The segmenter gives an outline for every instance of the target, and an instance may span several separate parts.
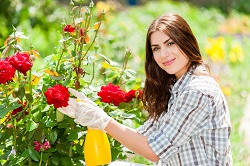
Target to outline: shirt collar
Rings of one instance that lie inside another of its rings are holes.
[[[182,77],[178,79],[176,83],[175,83],[171,89],[172,89],[172,93],[179,91],[181,91],[187,84],[191,78],[194,69],[191,67]]]

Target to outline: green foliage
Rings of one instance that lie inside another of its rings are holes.
[[[10,92],[9,97],[10,105],[7,109],[5,96],[1,90],[0,95],[0,115],[1,121],[0,144],[0,162],[9,165],[37,165],[41,155],[33,150],[33,140],[43,141],[46,139],[50,141],[52,148],[44,154],[42,159],[44,163],[48,161],[48,165],[84,165],[83,144],[87,128],[76,125],[71,118],[58,114],[53,107],[48,105],[43,94],[47,89],[57,83],[73,88],[77,79],[77,74],[72,65],[79,64],[78,56],[86,51],[89,45],[84,45],[84,50],[80,51],[80,44],[74,50],[74,41],[80,36],[67,34],[60,37],[64,24],[71,24],[75,21],[68,17],[71,13],[66,11],[69,7],[52,0],[38,1],[17,1],[3,0],[0,7],[0,46],[4,45],[4,41],[13,30],[12,24],[27,35],[30,39],[22,39],[22,43],[8,43],[12,46],[10,51],[3,55],[3,51],[6,47],[2,48],[1,56],[9,56],[13,54],[15,48],[25,50],[36,50],[40,51],[40,57],[35,60],[31,74],[40,79],[38,85],[33,85],[32,96],[27,92],[28,77],[23,77],[23,83],[17,89],[14,82],[10,83],[6,90]],[[142,6],[129,8],[119,11],[109,11],[105,16],[98,36],[80,66],[84,69],[85,75],[78,78],[81,90],[118,121],[133,128],[140,126],[146,118],[143,112],[141,103],[134,99],[131,103],[122,103],[118,107],[101,102],[96,93],[98,92],[101,86],[110,82],[119,83],[124,90],[135,89],[143,87],[142,81],[145,77],[144,72],[145,50],[145,39],[147,29],[152,20],[166,12],[178,13],[186,19],[198,40],[202,54],[208,60],[205,50],[207,43],[207,38],[223,35],[220,31],[220,27],[227,18],[217,8],[199,8],[186,2],[182,3],[171,1],[151,1]],[[230,70],[218,76],[222,85],[229,83],[232,93],[227,98],[231,114],[232,128],[231,140],[234,165],[247,165],[244,160],[249,156],[249,152],[242,143],[243,136],[238,131],[240,122],[243,112],[246,96],[250,92],[249,71],[250,58],[247,52],[250,47],[249,37],[242,35],[236,36],[228,35],[224,36],[227,44],[226,53],[230,48],[231,44],[235,41],[239,42],[243,48],[245,57],[243,62],[231,63],[227,61],[222,66]],[[26,109],[32,105],[30,112],[32,116],[24,115],[24,111],[16,115],[15,119],[22,119],[17,122],[6,120],[6,115],[12,110],[18,107],[15,96],[22,100],[26,100],[31,103]],[[125,159],[128,152],[120,143],[109,137],[112,153],[112,159]],[[16,144],[18,149],[16,157],[10,155],[8,163],[6,160],[12,149],[14,128],[7,128],[13,123],[17,124],[16,133],[17,137]],[[241,14],[233,10],[229,18],[237,17],[238,20],[242,16],[247,18],[246,25],[249,25],[249,16]],[[248,8],[244,0],[234,2],[233,6],[239,10],[243,7]],[[132,53],[128,58],[127,68],[123,68],[124,59],[128,46]],[[147,164],[151,163],[145,159],[136,155],[131,161]],[[95,15],[90,21],[91,26],[98,20]],[[72,141],[74,143],[72,149],[72,157],[68,157]],[[94,33],[90,35],[90,39],[94,39]],[[98,11],[94,8],[93,13]],[[46,68],[49,72],[45,73]],[[15,87],[14,91],[11,87]]]
[[[1,144],[0,151],[1,156],[0,160],[1,164],[12,165],[44,165],[45,163],[49,165],[84,165],[84,157],[83,144],[86,134],[86,128],[75,124],[72,118],[64,116],[56,111],[53,106],[48,105],[44,92],[50,87],[56,84],[60,84],[64,86],[79,89],[98,104],[111,116],[118,121],[134,128],[142,124],[146,117],[142,111],[143,108],[140,100],[135,99],[128,103],[124,103],[117,107],[112,104],[102,103],[97,95],[100,87],[110,82],[121,86],[124,91],[136,88],[140,88],[141,80],[135,80],[135,72],[127,67],[127,64],[131,53],[128,49],[123,55],[123,64],[121,65],[101,54],[99,50],[102,50],[95,41],[103,19],[104,13],[100,13],[96,17],[94,14],[95,10],[93,6],[85,6],[83,11],[81,6],[70,5],[70,13],[71,19],[67,23],[75,29],[70,32],[65,29],[61,31],[62,37],[60,47],[42,61],[43,65],[28,71],[28,75],[24,75],[17,70],[14,81],[5,84],[1,84],[0,102],[1,106],[0,140]],[[15,30],[8,38],[2,48],[1,58],[4,59],[18,52],[24,51],[22,46],[27,44],[18,40],[25,38],[24,33]],[[126,154],[120,143],[113,139],[109,138],[111,146],[113,160],[126,158]],[[45,151],[41,150],[41,153],[34,149],[34,141],[38,141],[42,143],[46,141],[50,142],[51,148]],[[39,59],[38,53],[32,48],[26,51],[33,59]],[[13,110],[20,107],[21,104],[23,106],[18,113],[14,115]],[[37,65],[36,61],[33,65]]]
[[[61,28],[60,22],[67,14],[64,9],[63,5],[56,1],[50,0],[39,1],[29,0],[18,0],[16,1],[8,0],[1,1],[0,12],[1,10],[0,17],[1,22],[0,25],[0,45],[3,45],[4,41],[7,37],[12,31],[12,26],[17,27],[18,30],[23,32],[29,36],[29,40],[24,41],[25,44],[23,48],[25,50],[30,49],[30,47],[35,47],[33,48],[39,49],[42,57],[49,55],[53,52],[54,47],[58,45],[58,41],[60,37],[59,29]]]

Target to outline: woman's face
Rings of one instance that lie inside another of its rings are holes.
[[[188,68],[189,59],[186,55],[179,47],[169,36],[164,33],[160,31],[155,31],[151,36],[151,46],[153,53],[154,58],[157,64],[164,70],[169,74],[174,74],[178,80],[183,74],[185,74]]]

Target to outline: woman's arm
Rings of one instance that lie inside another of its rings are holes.
[[[156,162],[160,159],[159,158],[152,150],[148,143],[148,141],[147,137],[140,134],[136,132],[136,131],[125,126],[112,119],[108,124],[105,129],[106,132],[115,139],[123,145],[134,152],[154,162]]]
[[[81,101],[72,98],[70,99],[67,107],[58,108],[59,111],[73,118],[75,118],[75,122],[84,126],[88,126],[88,127],[97,129],[104,130],[115,139],[128,148],[133,151],[154,162],[157,162],[159,159],[155,153],[152,150],[148,143],[148,138],[125,126],[117,122],[109,116],[99,107],[93,102],[84,95],[85,94],[80,93],[73,89],[69,88],[69,91],[76,97]]]

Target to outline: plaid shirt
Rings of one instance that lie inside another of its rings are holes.
[[[232,166],[232,159],[230,147],[230,136],[231,128],[229,112],[225,98],[219,86],[214,79],[208,76],[198,76],[193,73],[197,70],[191,69],[176,82],[172,88],[171,95],[168,105],[168,111],[162,114],[158,120],[153,123],[152,119],[147,120],[142,126],[137,129],[137,132],[145,136],[148,136],[148,141],[149,145],[155,153],[160,159],[160,160],[157,164],[161,166],[192,166],[196,165],[203,166]]]

